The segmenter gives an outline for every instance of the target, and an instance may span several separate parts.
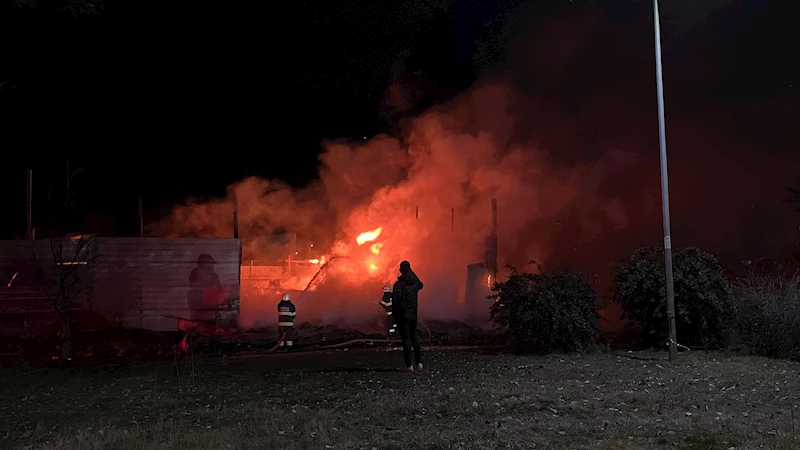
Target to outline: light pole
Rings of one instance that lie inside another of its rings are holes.
[[[656,71],[659,133],[662,202],[662,208],[664,235],[666,296],[666,303],[669,336],[668,349],[669,361],[673,361],[677,355],[673,276],[671,241],[669,206],[668,177],[667,166],[663,83],[663,79],[660,24],[658,0],[653,0]]]

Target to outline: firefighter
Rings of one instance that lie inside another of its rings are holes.
[[[392,314],[392,288],[388,286],[383,288],[383,296],[379,304],[383,308],[387,315],[387,319],[388,337],[392,337],[396,336],[397,330],[396,324],[394,320],[394,316]]]
[[[280,350],[285,351],[292,349],[296,338],[296,333],[294,324],[296,316],[296,310],[295,305],[291,303],[291,297],[288,292],[283,294],[282,298],[278,305],[278,324],[280,337],[281,341],[279,342]]]

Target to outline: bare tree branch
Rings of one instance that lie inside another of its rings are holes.
[[[95,259],[92,243],[93,235],[84,233],[74,234],[72,210],[77,200],[76,191],[77,175],[82,172],[83,168],[71,169],[67,160],[65,178],[55,177],[64,181],[63,188],[51,187],[48,198],[54,208],[49,225],[48,233],[50,252],[54,267],[52,274],[55,278],[48,293],[56,313],[61,320],[63,327],[61,360],[68,360],[71,353],[72,327],[72,315],[76,301],[84,291],[87,281],[88,267]]]

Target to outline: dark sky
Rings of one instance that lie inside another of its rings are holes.
[[[561,153],[565,165],[595,156],[611,145],[637,147],[643,133],[655,138],[655,98],[651,4],[647,1],[471,1],[449,0],[388,2],[322,1],[221,3],[217,2],[106,0],[100,14],[76,19],[55,9],[65,0],[49,0],[30,10],[5,1],[0,8],[0,83],[0,116],[4,202],[2,236],[24,233],[25,168],[37,169],[35,197],[41,199],[63,170],[67,151],[74,165],[84,167],[80,208],[106,216],[115,234],[130,234],[136,230],[136,198],[144,197],[147,218],[154,219],[173,202],[192,196],[221,195],[228,184],[253,174],[301,185],[314,178],[323,139],[355,139],[397,129],[397,124],[436,103],[447,101],[479,80],[503,75],[521,92],[538,100],[530,113],[547,116],[536,135],[543,145],[571,149]],[[755,147],[782,168],[797,163],[798,70],[794,55],[800,39],[792,21],[791,3],[768,0],[677,0],[662,4],[668,143],[672,132],[700,140],[723,136],[729,164],[752,159]],[[400,108],[387,102],[389,87],[399,81],[415,86],[414,103]],[[784,199],[786,185],[770,186],[776,205]],[[703,173],[724,183],[737,184],[720,173]],[[676,158],[676,163],[691,167],[691,158]]]

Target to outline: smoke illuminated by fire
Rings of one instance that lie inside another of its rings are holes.
[[[248,178],[230,187],[229,198],[178,207],[153,233],[168,236],[230,237],[232,228],[232,202],[235,197],[239,205],[239,228],[246,259],[266,259],[268,237],[275,232],[289,232],[316,244],[314,250],[328,249],[305,257],[310,268],[291,283],[292,289],[302,289],[327,259],[328,263],[312,296],[315,307],[301,314],[327,322],[340,322],[362,312],[369,315],[381,294],[381,288],[394,282],[400,261],[407,259],[425,284],[420,309],[426,316],[455,318],[463,313],[466,265],[483,261],[485,237],[490,234],[491,198],[498,199],[499,268],[511,263],[523,266],[532,260],[545,261],[552,249],[546,234],[556,228],[560,216],[573,202],[600,201],[591,197],[610,163],[618,167],[631,159],[620,152],[612,152],[599,162],[568,168],[552,167],[548,151],[512,141],[517,117],[511,113],[515,95],[502,85],[490,85],[476,90],[444,106],[437,107],[413,121],[402,139],[382,135],[357,144],[329,143],[321,157],[320,181],[304,189],[291,189],[279,181]],[[272,321],[276,292],[265,297],[266,321]],[[626,211],[617,203],[610,220],[625,221]],[[613,199],[603,199],[602,203],[611,204]]]

